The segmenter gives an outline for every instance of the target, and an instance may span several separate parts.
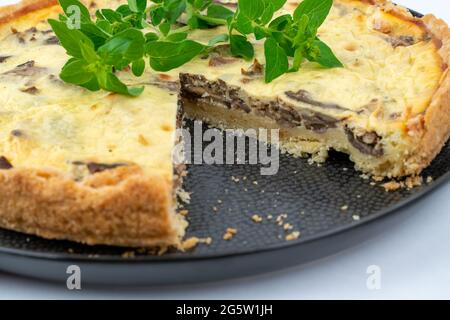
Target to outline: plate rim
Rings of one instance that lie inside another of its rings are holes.
[[[92,257],[85,254],[67,253],[68,252],[61,253],[39,252],[23,249],[7,248],[0,246],[0,255],[5,254],[27,258],[34,259],[54,261],[68,261],[72,262],[76,261],[86,263],[111,263],[115,264],[156,263],[166,263],[193,262],[203,260],[211,260],[255,254],[290,248],[321,240],[362,227],[389,215],[397,212],[402,208],[412,204],[430,193],[450,180],[450,171],[447,172],[422,189],[393,205],[383,209],[373,214],[358,221],[328,230],[294,241],[276,243],[263,248],[250,249],[247,251],[232,253],[234,252],[216,253],[207,253],[196,256],[182,255],[175,256],[165,255],[160,256],[154,255],[147,255],[137,256],[133,258],[125,258],[115,255],[106,255]],[[52,241],[60,241],[58,240],[49,240]],[[132,250],[134,248],[127,248]]]

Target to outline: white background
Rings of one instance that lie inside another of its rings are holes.
[[[51,284],[0,273],[0,299],[33,298],[47,299],[102,298],[143,298],[166,299],[326,299],[353,298],[357,299],[400,298],[411,299],[450,298],[450,183],[447,183],[432,194],[404,210],[402,222],[391,226],[386,226],[385,232],[378,237],[361,244],[357,247],[313,263],[266,275],[211,284],[191,286],[147,288],[85,288],[77,292],[68,291],[65,287],[65,283]],[[450,4],[448,0],[398,0],[397,2],[423,13],[435,13],[450,23]],[[381,269],[381,290],[373,291],[367,289],[366,284],[367,277],[366,270],[369,265],[378,265]],[[0,4],[15,2],[9,0],[0,0]]]

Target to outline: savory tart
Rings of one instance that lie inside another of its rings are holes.
[[[120,77],[128,85],[145,85],[145,90],[137,99],[103,91],[93,92],[61,82],[58,75],[68,57],[47,23],[48,18],[57,16],[60,10],[56,0],[25,0],[21,4],[0,9],[0,124],[0,227],[54,239],[67,239],[85,243],[127,246],[179,246],[187,224],[175,211],[175,194],[183,175],[182,169],[172,163],[176,127],[180,125],[182,108],[189,117],[205,120],[214,125],[230,128],[280,128],[280,148],[294,155],[313,154],[318,161],[326,160],[328,150],[333,149],[349,154],[357,169],[381,177],[399,177],[419,174],[439,152],[450,135],[449,74],[450,31],[445,23],[431,15],[416,19],[407,10],[388,1],[366,1],[336,0],[331,12],[319,33],[343,63],[345,68],[324,69],[313,63],[304,63],[300,72],[286,74],[269,84],[264,83],[262,73],[265,64],[262,45],[255,40],[256,59],[252,62],[232,57],[227,46],[218,46],[214,51],[179,68],[163,74],[149,70],[140,78],[132,77],[129,71],[119,71]],[[221,28],[194,31],[192,36],[199,41],[211,39]],[[85,1],[92,9],[121,3],[120,1]],[[284,10],[291,11],[299,2],[289,1]]]

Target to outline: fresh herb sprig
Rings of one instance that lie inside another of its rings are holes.
[[[297,72],[304,60],[314,61],[327,68],[342,67],[342,63],[336,57],[328,46],[318,38],[317,32],[329,13],[334,0],[303,0],[293,14],[286,14],[273,18],[288,0],[239,0],[235,11],[211,0],[131,0],[115,9],[104,8],[97,10],[93,19],[85,6],[79,0],[58,0],[64,12],[58,20],[50,19],[49,23],[70,57],[59,75],[63,81],[83,87],[92,91],[103,89],[109,91],[132,96],[136,96],[143,92],[143,87],[128,87],[115,75],[116,71],[129,68],[136,77],[142,76],[146,66],[146,59],[154,71],[165,72],[180,67],[194,58],[211,50],[220,43],[229,43],[231,52],[234,56],[249,60],[253,59],[255,55],[254,45],[251,39],[264,41],[265,63],[265,81],[268,83],[288,72]],[[196,29],[208,29],[227,25],[227,32],[217,35],[206,44],[189,39],[189,31]]]

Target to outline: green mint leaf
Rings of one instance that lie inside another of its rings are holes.
[[[97,48],[104,44],[106,40],[110,37],[111,37],[111,34],[103,29],[98,25],[91,23],[81,23],[81,31],[87,36],[91,39],[95,46]],[[103,26],[106,28],[110,27],[110,23],[106,21],[102,21],[104,22]],[[108,23],[108,26],[104,25]]]
[[[94,48],[91,43],[86,42],[82,40],[79,44],[80,46],[80,50],[84,60],[88,62],[89,63],[93,63],[99,60],[99,57],[96,52]]]
[[[123,22],[122,19],[123,18],[121,14],[111,9],[102,9],[97,11],[96,15],[100,15],[100,17],[102,17],[107,20],[111,23],[119,23]]]
[[[264,28],[259,26],[256,26],[254,29],[254,33],[256,40],[260,40],[264,38],[268,37],[272,34],[269,32]]]
[[[294,20],[299,21],[303,15],[308,16],[309,20],[309,25],[311,29],[316,30],[322,25],[329,13],[333,3],[333,0],[304,0],[297,8],[294,13]]]
[[[190,22],[189,25],[194,29],[200,28],[201,29],[205,29],[226,24],[226,20],[218,18],[209,17],[209,16],[200,15],[196,14],[196,15],[192,16],[189,22]]]
[[[284,30],[292,24],[293,20],[292,21],[292,16],[288,14],[277,17],[269,25],[269,29],[272,29],[278,31],[282,31]]]
[[[251,20],[255,20],[262,16],[265,10],[266,6],[266,1],[264,0],[239,0],[238,5],[238,9],[239,15],[243,15],[250,19]]]
[[[48,21],[53,30],[60,41],[61,45],[65,48],[68,54],[79,59],[83,59],[80,47],[80,42],[84,42],[94,47],[94,45],[90,39],[80,31],[75,29],[71,30],[67,26],[64,22],[56,21],[58,20],[49,19]]]
[[[120,13],[123,17],[129,16],[133,14],[133,11],[131,11],[130,6],[128,4],[124,4],[120,6],[116,9],[116,12]]]
[[[265,50],[266,63],[265,72],[265,82],[268,83],[272,82],[275,79],[286,73],[289,69],[289,64],[288,57],[283,49],[279,45],[276,40],[272,38],[268,38],[265,42],[264,48]]]
[[[288,56],[293,57],[296,49],[294,45],[289,37],[286,37],[285,33],[281,32],[272,32],[271,37],[276,40],[278,44],[285,52]]]
[[[213,0],[189,0],[195,8],[201,11],[202,11],[209,7],[213,2]]]
[[[163,7],[155,7],[150,10],[150,15],[151,21],[154,26],[157,26],[162,23],[163,20],[165,16],[165,11]]]
[[[104,72],[97,75],[97,79],[99,84],[102,89],[120,94],[132,96],[136,96],[140,95],[143,91],[145,87],[137,87],[131,88],[127,87],[124,83],[120,81],[118,77],[111,72]]]
[[[147,4],[147,0],[128,0],[128,4],[131,11],[137,13],[143,12],[146,10]]]
[[[166,13],[166,19],[170,24],[174,24],[181,15],[186,9],[186,0],[165,0],[163,6]]]
[[[160,38],[159,37],[156,33],[150,32],[146,34],[145,35],[145,39],[146,43],[156,41]]]
[[[117,34],[106,42],[103,46],[98,49],[98,53],[102,58],[103,61],[107,64],[116,66],[118,69],[122,69],[130,63],[143,57],[144,53],[145,38],[140,30],[132,29],[128,29]]]
[[[111,35],[113,31],[112,26],[110,22],[106,20],[99,20],[96,22],[96,26],[100,29],[105,33],[111,36]]]
[[[236,19],[235,24],[235,28],[241,33],[245,35],[247,35],[253,33],[254,28],[253,27],[253,23],[251,19],[243,15],[239,14]]]
[[[139,77],[144,73],[145,67],[145,61],[144,59],[140,59],[135,61],[132,63],[132,71],[135,76]]]
[[[219,43],[226,42],[230,41],[229,40],[229,35],[227,34],[220,34],[211,39],[208,43],[209,46],[213,46]]]
[[[171,29],[171,24],[167,22],[166,23],[162,23],[159,27],[160,30],[163,35],[166,36],[168,35]]]
[[[166,72],[179,67],[188,62],[203,52],[206,47],[200,43],[190,40],[185,40],[179,43],[161,41],[151,42],[147,44],[146,49],[147,54],[150,56],[150,65],[155,71]]]
[[[272,19],[274,14],[276,11],[271,1],[269,0],[265,0],[265,7],[264,11],[259,20],[261,21],[259,21],[261,25],[265,25],[269,23]]]
[[[213,4],[208,7],[207,14],[208,17],[226,20],[231,17],[234,16],[234,12],[231,10],[223,6],[215,4]]]
[[[184,40],[188,37],[188,34],[184,32],[177,32],[169,35],[166,39],[167,41],[176,42],[180,42]]]
[[[60,74],[60,78],[64,81],[72,84],[79,85],[87,83],[94,77],[94,74],[86,70],[87,65],[88,65],[86,61],[77,59],[70,59],[64,66]]]
[[[100,87],[97,78],[94,76],[92,79],[85,83],[78,85],[80,86],[87,89],[91,91],[96,91],[100,90]]]
[[[82,21],[91,21],[89,10],[79,1],[77,0],[59,0],[60,5],[62,8],[65,14],[70,17],[71,16],[75,13],[72,9],[74,5],[75,6],[78,7],[80,11],[80,17]]]
[[[253,59],[255,52],[254,54],[254,49],[252,44],[248,41],[246,37],[241,35],[231,35],[230,40],[230,45],[231,53],[235,56],[241,57],[247,60],[249,60]]]
[[[286,0],[266,0],[266,2],[270,2],[272,5],[275,11],[277,11],[281,9],[285,4],[288,1]]]
[[[329,68],[344,67],[344,66],[335,55],[329,46],[325,44],[325,43],[318,39],[314,40],[314,44],[319,50],[319,55],[314,61],[320,64],[325,67]]]

